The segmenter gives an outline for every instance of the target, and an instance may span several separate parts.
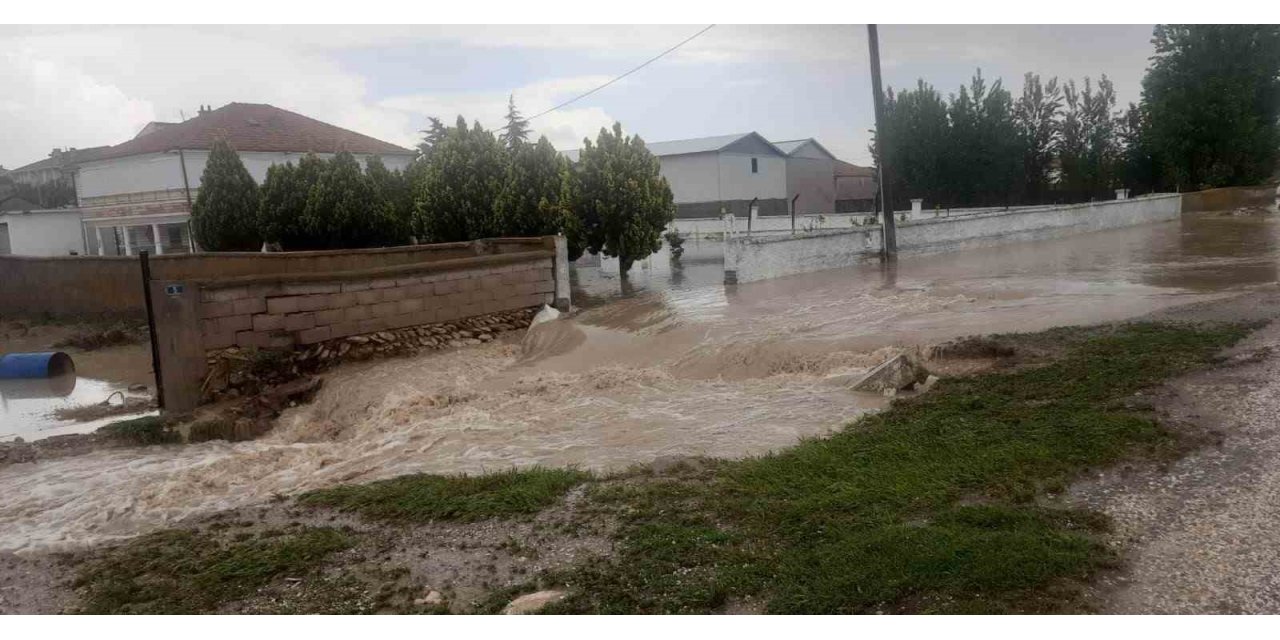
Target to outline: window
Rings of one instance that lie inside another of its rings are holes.
[[[758,158],[751,158],[751,172],[754,174],[758,173]]]
[[[153,255],[157,254],[156,247],[156,239],[154,236],[154,228],[150,225],[137,225],[133,226],[124,227],[128,242],[127,251],[128,255],[137,255],[144,250]]]
[[[188,223],[182,222],[180,223],[168,223],[158,225],[160,229],[162,237],[162,249],[165,254],[190,253]]]

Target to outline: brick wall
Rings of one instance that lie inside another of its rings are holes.
[[[0,314],[32,315],[46,313],[57,315],[129,315],[141,317],[145,314],[139,257],[91,256],[29,257],[0,255]],[[150,261],[153,280],[185,281],[290,274],[307,274],[380,268],[552,248],[547,238],[500,238],[476,241],[360,250],[273,253],[235,252],[152,256]]]
[[[301,349],[324,341],[451,321],[549,304],[565,309],[570,302],[566,239],[553,237],[487,240],[467,243],[357,252],[330,252],[294,255],[288,258],[245,255],[240,258],[264,258],[253,262],[263,268],[285,266],[309,270],[210,278],[173,278],[154,273],[150,285],[156,325],[156,348],[160,359],[164,409],[182,411],[193,409],[200,401],[209,352],[233,346],[248,348]],[[381,265],[370,268],[333,269],[351,265]]]
[[[554,252],[537,251],[474,257],[463,260],[405,266],[371,272],[352,272],[297,280],[276,278],[222,281],[199,284],[200,334],[204,351],[231,346],[273,348],[303,346],[330,339],[458,319],[482,314],[553,303],[555,290]]]

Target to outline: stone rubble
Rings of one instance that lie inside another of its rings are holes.
[[[535,613],[553,603],[564,599],[567,595],[566,591],[554,590],[544,590],[521,596],[510,602],[503,610],[503,615],[519,615]]]
[[[527,328],[539,307],[481,315],[450,322],[430,324],[333,339],[293,350],[270,351],[233,347],[212,351],[207,354],[209,370],[203,385],[204,403],[260,393],[267,385],[278,384],[329,368],[343,362],[477,345],[489,342],[502,333]]]

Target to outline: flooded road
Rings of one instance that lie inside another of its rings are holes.
[[[411,472],[470,473],[539,464],[615,470],[666,455],[746,456],[790,446],[800,438],[822,435],[885,403],[883,398],[850,394],[843,385],[896,351],[972,334],[1117,320],[1188,302],[1209,300],[1276,283],[1280,229],[1276,215],[1197,214],[1182,221],[974,251],[902,258],[895,272],[885,272],[876,264],[725,288],[716,245],[690,242],[678,266],[661,253],[635,269],[624,285],[609,270],[580,264],[575,270],[575,302],[583,308],[571,319],[538,326],[527,336],[451,352],[345,366],[331,373],[314,403],[285,412],[272,434],[253,442],[117,450],[0,468],[0,550],[57,548],[134,535],[192,515],[344,482],[367,481]]]

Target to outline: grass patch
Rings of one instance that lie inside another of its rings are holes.
[[[417,474],[361,485],[349,485],[309,492],[299,498],[300,503],[315,506],[325,506],[358,513],[369,518],[411,522],[425,522],[439,520],[472,521],[488,518],[531,514],[550,506],[574,486],[590,478],[589,474],[575,470],[534,468],[526,470],[514,470],[482,476],[448,476]]]
[[[215,611],[221,605],[244,598],[278,577],[300,577],[316,567],[330,554],[351,547],[352,541],[348,535],[332,528],[308,528],[300,531],[274,532],[238,542],[228,543],[208,534],[186,530],[172,530],[145,536],[108,551],[81,566],[75,584],[84,596],[83,614],[189,614]]]
[[[145,445],[165,444],[181,442],[181,435],[169,425],[167,420],[161,416],[155,415],[113,422],[97,429],[95,433],[134,444]]]
[[[1136,392],[1211,361],[1215,353],[1246,335],[1246,327],[1131,324],[1112,328],[1055,330],[1044,335],[1060,344],[1058,356],[1043,366],[941,381],[930,394],[901,402],[829,438],[810,440],[776,455],[718,465],[709,479],[636,479],[591,492],[593,498],[624,516],[616,557],[540,576],[540,582],[571,585],[571,597],[546,611],[605,613],[677,613],[714,611],[736,596],[760,599],[772,613],[940,612],[949,613],[1051,612],[1071,609],[1077,583],[1115,560],[1095,535],[1106,527],[1106,520],[1094,512],[1039,506],[1035,499],[1064,486],[1080,471],[1140,452],[1161,457],[1174,450],[1173,438],[1148,415],[1126,409],[1123,400]]]

